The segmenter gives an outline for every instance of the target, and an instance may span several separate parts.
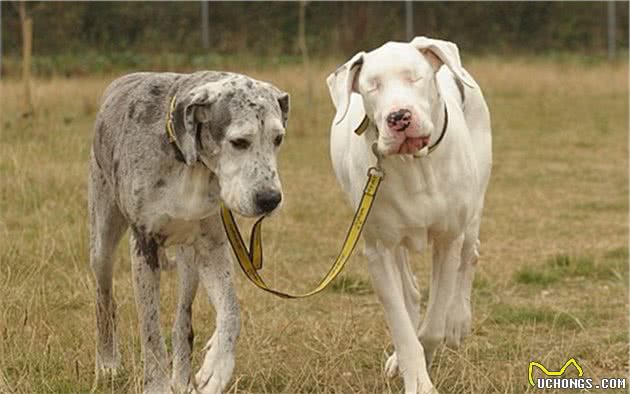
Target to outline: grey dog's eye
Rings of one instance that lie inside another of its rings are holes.
[[[237,138],[239,139],[231,140],[230,142],[233,147],[238,150],[244,150],[248,148],[251,144],[247,139],[241,138]]]
[[[279,136],[276,136],[273,142],[275,146],[279,146],[282,142],[283,140],[283,136],[281,135],[277,135]]]

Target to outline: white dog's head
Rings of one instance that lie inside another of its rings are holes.
[[[381,154],[413,154],[427,146],[436,126],[432,121],[434,114],[441,110],[437,105],[439,101],[439,90],[435,76],[442,65],[446,65],[461,82],[472,87],[475,83],[462,68],[457,46],[451,42],[423,37],[417,37],[409,43],[390,42],[370,52],[360,52],[327,78],[330,94],[337,111],[334,122],[339,123],[344,119],[349,109],[352,92],[362,96],[366,114],[379,130],[377,147]]]

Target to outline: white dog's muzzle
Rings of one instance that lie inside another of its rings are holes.
[[[417,158],[426,156],[432,152],[436,149],[443,139],[447,131],[448,127],[448,112],[446,104],[444,104],[444,121],[442,129],[440,135],[434,143],[430,145],[426,145],[422,148],[412,154],[412,156]],[[369,126],[371,122],[366,114],[364,118],[358,127],[353,132],[358,135],[362,135],[366,131]],[[375,123],[374,128],[376,132],[377,139],[381,137],[381,133]],[[381,152],[379,148],[378,155],[384,155],[384,152]],[[375,154],[377,153],[375,150]]]

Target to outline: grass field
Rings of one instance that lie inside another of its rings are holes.
[[[628,69],[626,63],[606,64],[555,63],[534,59],[474,59],[465,63],[484,89],[493,118],[495,160],[482,229],[482,254],[473,292],[473,334],[458,351],[440,348],[430,374],[441,393],[531,393],[527,381],[528,362],[535,359],[553,370],[575,356],[587,377],[628,377]],[[86,199],[87,161],[98,98],[111,78],[35,80],[35,117],[20,117],[21,83],[9,80],[0,82],[0,367],[0,393],[86,393],[92,389],[95,328],[92,279],[87,256]],[[239,272],[236,281],[242,309],[242,333],[238,344],[237,365],[229,392],[276,393],[402,393],[401,379],[385,380],[382,371],[386,356],[392,349],[380,305],[370,287],[364,258],[357,252],[339,281],[322,295],[302,301],[284,301],[256,290]],[[234,69],[272,82],[292,93],[293,107],[287,140],[282,150],[280,164],[286,202],[284,210],[265,226],[267,277],[276,287],[296,292],[310,288],[326,270],[338,248],[352,215],[335,180],[329,159],[328,126],[333,114],[323,78],[336,67],[333,63],[315,65],[313,103],[307,106],[301,67],[286,66],[257,70],[244,67]],[[113,380],[99,383],[97,393],[136,393],[141,391],[142,364],[126,240],[118,250],[115,283],[124,371]],[[195,365],[199,365],[202,347],[214,329],[214,314],[202,291],[195,302]],[[168,338],[175,312],[175,275],[164,274],[162,295],[163,327]],[[412,259],[426,303],[429,269],[428,254]]]

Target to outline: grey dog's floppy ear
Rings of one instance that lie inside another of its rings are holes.
[[[277,100],[281,110],[283,127],[286,128],[288,120],[290,108],[290,97],[288,93],[281,91],[279,91],[279,95],[277,95]]]
[[[436,72],[443,64],[447,66],[455,76],[458,79],[463,83],[472,88],[476,86],[475,82],[463,68],[461,62],[457,45],[453,42],[420,36],[413,39],[410,44],[424,54],[427,59],[431,64]]]
[[[348,111],[350,104],[351,93],[355,90],[355,83],[364,60],[365,52],[360,52],[355,55],[347,62],[333,73],[328,76],[327,83],[332,101],[337,110],[334,121],[336,125],[344,119]]]
[[[281,113],[283,127],[286,129],[290,110],[290,95],[286,92],[279,89],[275,86],[269,83],[261,81],[256,81],[265,87],[270,90],[272,94],[276,99],[278,103]]]
[[[198,138],[197,127],[199,123],[205,122],[209,121],[210,108],[217,100],[220,95],[219,90],[206,86],[191,90],[188,95],[181,97],[177,97],[177,103],[173,115],[175,142],[182,153],[185,161],[187,165],[193,165],[198,159]]]

